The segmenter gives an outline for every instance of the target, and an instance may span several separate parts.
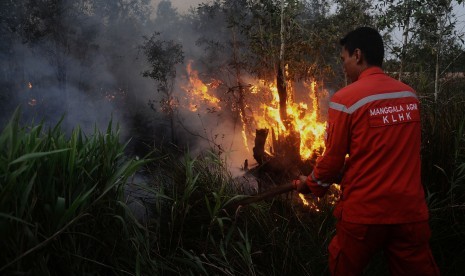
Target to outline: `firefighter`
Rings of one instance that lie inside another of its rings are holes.
[[[439,271],[432,254],[429,244],[431,233],[428,222],[429,216],[421,181],[420,158],[421,129],[420,122],[420,104],[415,91],[409,86],[386,75],[382,69],[384,54],[383,39],[377,30],[367,27],[360,27],[350,32],[340,40],[342,61],[345,73],[351,83],[334,94],[329,105],[325,139],[325,152],[318,158],[312,173],[295,181],[295,189],[301,193],[312,193],[321,198],[328,191],[329,183],[341,183],[341,198],[335,207],[334,214],[337,220],[336,233],[329,245],[329,268],[332,275],[361,275],[373,255],[377,252],[383,250],[388,262],[391,275],[439,275]]]

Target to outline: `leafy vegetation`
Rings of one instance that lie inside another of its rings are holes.
[[[19,109],[0,135],[0,235],[2,249],[0,255],[1,262],[0,273],[4,275],[20,274],[24,273],[32,275],[65,274],[103,274],[107,271],[124,272],[140,265],[139,257],[147,246],[144,232],[125,205],[123,195],[123,189],[127,179],[147,161],[126,160],[123,152],[124,146],[119,143],[117,134],[110,123],[105,133],[95,132],[87,138],[77,127],[68,139],[60,128],[60,123],[50,130],[44,130],[41,123],[24,127],[20,125]]]

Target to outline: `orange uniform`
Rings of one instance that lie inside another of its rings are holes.
[[[341,185],[342,195],[333,213],[338,220],[337,233],[329,246],[330,256],[330,269],[333,275],[359,275],[377,250],[384,248],[393,275],[438,275],[439,273],[429,247],[430,232],[428,222],[428,211],[421,182],[421,166],[420,153],[421,133],[419,103],[416,93],[411,87],[384,74],[380,67],[370,67],[360,74],[358,80],[335,93],[330,101],[325,141],[326,149],[322,156],[318,158],[314,169],[306,182],[312,192],[317,196],[323,196],[329,186],[323,183],[333,183],[342,175]]]
[[[326,148],[324,154],[318,159],[312,175],[314,179],[323,183],[331,183],[344,170],[341,185],[342,197],[336,209],[336,217],[348,222],[366,224],[390,224],[423,221],[428,219],[428,211],[421,182],[421,169],[420,151],[421,135],[419,102],[413,89],[407,85],[391,78],[383,73],[380,67],[371,67],[363,72],[357,81],[336,92],[330,102],[326,135]],[[324,194],[325,188],[316,187],[310,176],[307,183],[317,196]],[[413,169],[405,170],[406,166]]]

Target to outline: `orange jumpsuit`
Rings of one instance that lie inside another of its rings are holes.
[[[392,275],[440,275],[431,253],[429,246],[430,231],[428,223],[428,211],[421,182],[421,167],[420,152],[421,134],[419,102],[415,92],[411,87],[384,74],[380,67],[370,67],[361,73],[358,80],[335,93],[332,98],[329,107],[325,141],[326,149],[322,156],[318,158],[313,172],[307,179],[307,185],[316,196],[323,196],[327,189],[326,183],[333,183],[343,171],[341,184],[342,198],[335,208],[334,214],[338,220],[336,227],[337,233],[329,245],[330,261],[330,269],[333,275],[360,275],[374,253],[384,248]]]

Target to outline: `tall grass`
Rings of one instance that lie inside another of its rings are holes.
[[[445,83],[437,101],[433,101],[432,92],[428,92],[428,87],[424,87],[426,92],[422,98],[422,132],[423,142],[422,157],[423,183],[427,192],[427,198],[430,209],[430,220],[433,235],[431,241],[434,254],[443,275],[462,275],[465,270],[465,265],[462,261],[465,257],[465,108],[465,82],[460,80],[455,82]]]
[[[32,275],[65,275],[104,274],[111,272],[117,274],[127,274],[136,273],[135,267],[152,264],[141,262],[140,253],[146,246],[145,237],[123,201],[123,188],[127,179],[147,161],[126,160],[123,155],[124,145],[119,143],[117,133],[110,122],[105,133],[101,133],[96,129],[93,134],[87,137],[77,127],[68,138],[60,129],[60,124],[45,131],[41,124],[24,127],[20,125],[20,113],[18,109],[0,135],[0,248],[0,274],[5,275],[23,274]]]
[[[310,212],[299,202],[279,198],[243,207],[237,210],[227,209],[229,203],[241,197],[236,190],[237,184],[224,166],[224,162],[216,153],[208,152],[201,156],[194,158],[187,154],[179,159],[172,155],[168,158],[153,163],[152,175],[156,184],[153,188],[156,200],[153,205],[154,221],[151,226],[151,231],[157,238],[157,245],[153,248],[155,256],[163,256],[165,267],[169,267],[169,271],[178,275],[321,275],[327,271],[326,259],[327,259],[326,247],[333,233],[333,221],[329,206],[320,214]]]

